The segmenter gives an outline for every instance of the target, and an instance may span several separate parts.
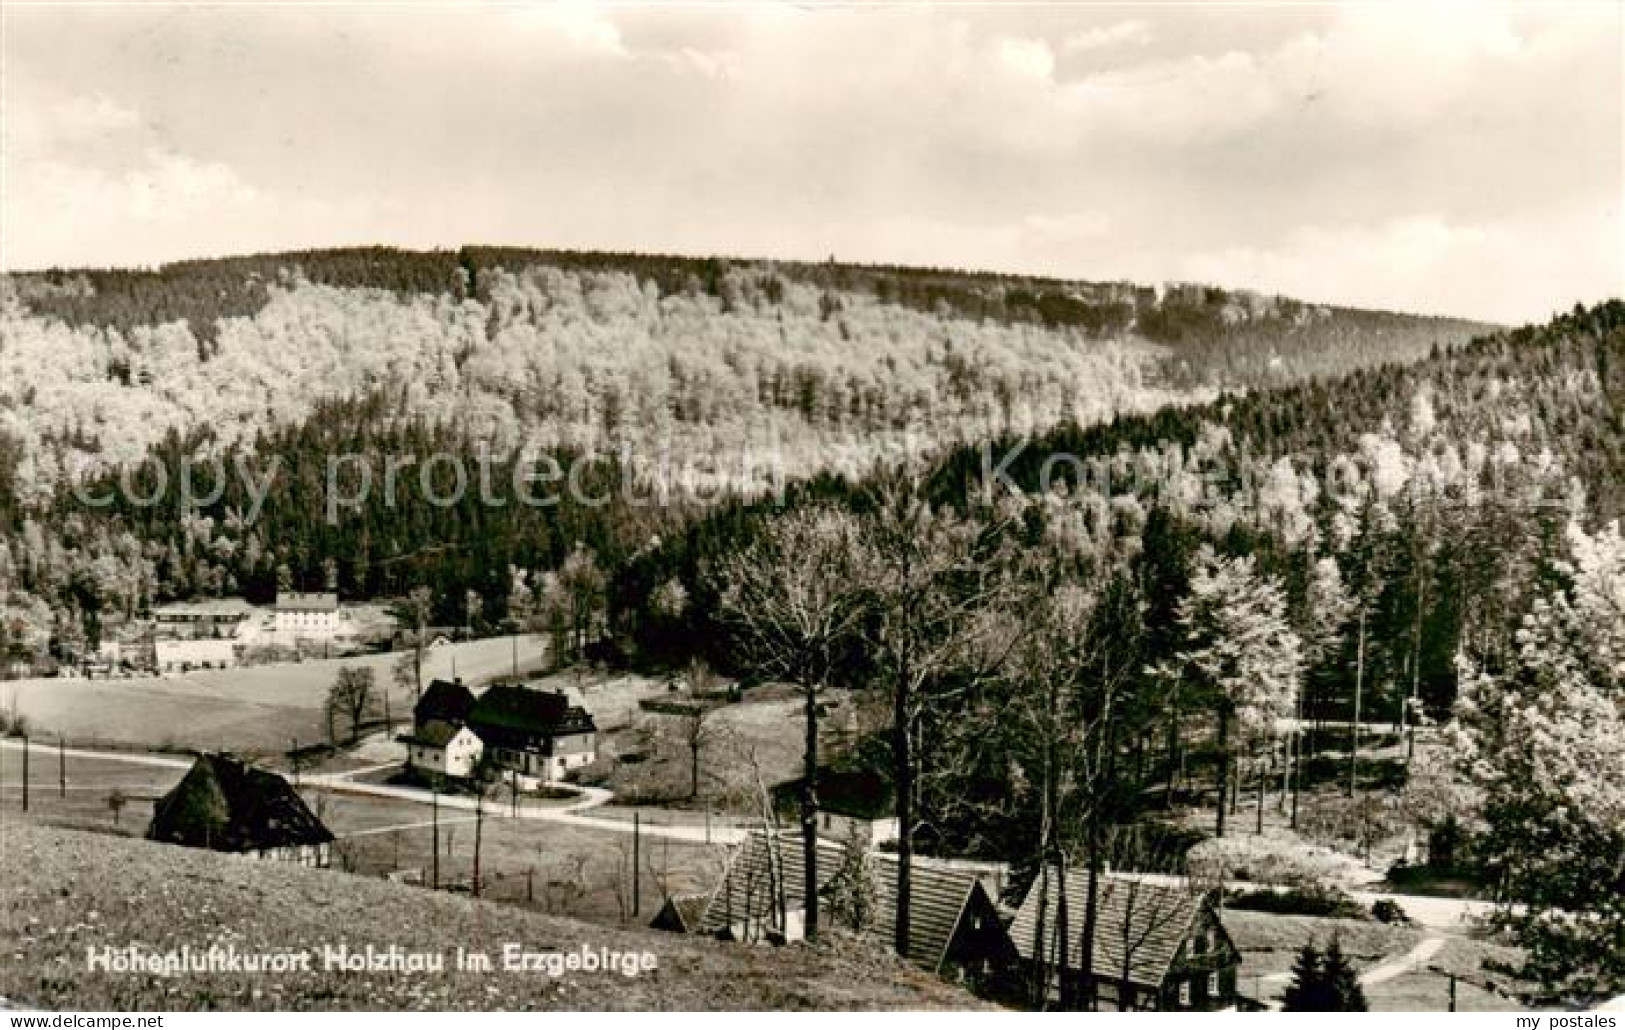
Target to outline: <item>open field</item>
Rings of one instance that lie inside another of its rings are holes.
[[[0,707],[17,709],[37,736],[66,735],[71,742],[86,745],[109,743],[159,747],[220,749],[262,755],[286,750],[294,740],[306,744],[327,740],[326,695],[342,666],[373,668],[379,690],[389,688],[391,713],[396,720],[410,718],[411,691],[394,687],[391,669],[401,654],[389,654],[112,680],[40,679],[0,682]],[[427,652],[424,680],[456,674],[471,683],[509,672],[514,663],[515,638],[503,637],[448,645]],[[545,639],[529,634],[518,640],[518,660],[521,671],[539,668],[545,660]]]
[[[986,1009],[978,999],[865,946],[848,940],[816,948],[733,945],[644,930],[618,930],[334,872],[243,861],[199,851],[10,822],[0,840],[0,861],[10,872],[0,911],[0,996],[43,1009],[487,1009]],[[311,970],[282,973],[184,973],[172,978],[88,970],[86,948],[128,948],[134,941],[153,951],[233,946],[238,952],[315,951]],[[612,972],[507,971],[500,964],[501,949],[511,942],[531,952],[610,949],[654,953],[659,969],[632,978]],[[445,955],[445,971],[419,974],[327,972],[321,969],[321,947],[343,945]],[[457,971],[453,960],[458,947],[493,955],[497,967],[487,974]]]
[[[1508,948],[1467,935],[1441,935],[1432,931],[1356,920],[1283,915],[1225,909],[1221,920],[1244,958],[1238,980],[1244,994],[1263,999],[1278,999],[1288,984],[1296,951],[1309,942],[1323,948],[1335,938],[1357,972],[1376,981],[1362,984],[1372,1011],[1443,1011],[1448,1007],[1451,975],[1457,976],[1456,1004],[1459,1011],[1523,1011],[1521,1004],[1488,988],[1512,986],[1482,969],[1485,958],[1506,960],[1514,955]],[[1419,949],[1423,957],[1412,964],[1406,960]]]
[[[741,702],[716,708],[709,717],[702,756],[699,799],[689,799],[691,783],[690,756],[683,734],[685,721],[682,717],[640,711],[631,725],[608,736],[606,753],[615,756],[636,755],[637,761],[611,762],[607,786],[625,799],[655,805],[676,804],[694,807],[696,820],[704,819],[704,807],[735,816],[754,816],[758,813],[757,774],[768,787],[799,777],[802,771],[803,739],[802,702],[783,688],[766,687],[748,691]],[[822,725],[825,760],[833,757],[834,721],[827,718]],[[834,707],[844,695],[831,690],[828,703]]]
[[[613,925],[649,920],[666,894],[709,889],[719,874],[725,853],[724,846],[659,838],[657,831],[644,838],[637,868],[641,908],[631,912],[631,835],[572,823],[506,819],[506,803],[492,799],[480,827],[482,879],[488,897]],[[139,756],[144,763],[66,756],[66,791],[59,789],[58,756],[54,748],[33,748],[30,763],[30,811],[21,814],[21,750],[0,747],[0,829],[26,822],[140,837],[151,817],[152,803],[178,783],[189,763],[179,756]],[[333,864],[375,878],[400,870],[421,871],[424,882],[430,881],[436,814],[431,806],[409,800],[366,795],[306,784],[301,791],[311,807],[340,840]],[[439,811],[442,883],[468,885],[472,880],[475,813],[447,806]],[[676,822],[664,813],[644,813],[649,829]],[[128,800],[116,818],[106,799],[116,790]],[[547,803],[527,798],[527,809]]]

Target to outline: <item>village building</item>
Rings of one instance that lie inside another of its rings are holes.
[[[223,754],[201,754],[177,786],[155,803],[154,814],[145,836],[151,840],[269,860],[324,867],[329,865],[334,837],[284,778]]]
[[[417,772],[462,779],[472,778],[478,767],[484,750],[483,742],[466,725],[460,726],[438,720],[432,720],[398,739],[407,747],[407,766]]]
[[[1182,886],[1148,882],[1119,873],[1099,877],[1092,967],[1098,1003],[1103,1008],[1119,1010],[1217,1010],[1236,1006],[1240,954],[1217,917],[1214,896],[1194,893]],[[1038,957],[1043,956],[1050,1000],[1059,1000],[1062,977],[1069,981],[1073,997],[1080,996],[1083,983],[1080,938],[1088,903],[1088,875],[1074,870],[1067,876],[1063,893],[1057,871],[1051,870],[1047,881],[1035,880],[1009,930],[1029,985],[1039,982]]]
[[[562,692],[544,691],[516,685],[495,685],[484,692],[476,701],[468,717],[468,726],[483,743],[491,765],[514,778],[519,784],[532,786],[560,781],[570,772],[590,764],[596,759],[596,726],[592,717],[583,707],[572,705]]]
[[[872,848],[897,839],[899,828],[895,807],[895,796],[889,777],[870,769],[840,769],[827,767],[820,769],[815,793],[817,831],[819,836],[840,843],[856,838]],[[781,816],[794,820],[799,817],[803,779],[797,778],[776,785],[773,791],[775,805]]]
[[[244,624],[251,618],[254,608],[242,599],[218,599],[204,601],[164,605],[151,609],[152,634],[155,640],[216,640],[237,638]]]
[[[278,593],[274,610],[274,624],[276,632],[282,636],[305,639],[331,639],[339,633],[339,612],[338,599],[335,593],[292,593]]]
[[[233,668],[239,664],[244,645],[235,639],[155,639],[152,645],[154,666],[157,671],[166,673],[191,671],[197,669],[218,669]]]
[[[818,830],[820,836],[843,842],[855,837],[871,848],[898,839],[899,823],[896,815],[894,790],[888,778],[870,770],[839,771],[825,770],[820,773],[816,791]]]
[[[1005,930],[994,898],[979,874],[917,858],[911,865],[910,937],[907,956],[914,965],[945,978],[985,986],[1002,980],[1015,968],[1016,952]],[[805,864],[800,834],[784,831],[775,837],[757,831],[749,835],[732,858],[708,903],[699,931],[727,939],[749,941],[801,939],[805,924]],[[893,946],[897,904],[897,862],[894,856],[874,852],[868,855],[875,905],[867,924],[847,927],[886,947]],[[847,849],[831,840],[818,841],[818,884],[822,900],[842,871]],[[841,917],[827,900],[821,901],[820,916],[823,925],[841,925]]]
[[[253,607],[241,599],[217,599],[194,602],[169,604],[152,609],[150,613],[150,632],[144,646],[131,646],[133,664],[148,665],[160,672],[181,672],[197,669],[231,668],[239,664],[244,644],[244,632],[253,613]]]

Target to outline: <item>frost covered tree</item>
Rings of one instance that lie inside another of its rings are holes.
[[[1480,817],[1489,829],[1479,841],[1480,856],[1497,876],[1502,900],[1522,906],[1501,911],[1498,921],[1515,931],[1527,953],[1527,972],[1560,998],[1589,1002],[1625,991],[1625,790],[1625,543],[1616,522],[1593,534],[1572,523],[1568,530],[1569,558],[1555,564],[1561,584],[1533,605],[1517,636],[1517,650],[1503,670],[1465,664],[1452,735],[1460,772],[1482,795]]]
[[[1285,595],[1278,583],[1257,573],[1252,557],[1232,558],[1219,555],[1205,544],[1197,553],[1188,593],[1178,606],[1178,621],[1184,637],[1179,664],[1210,696],[1216,715],[1216,742],[1220,755],[1216,835],[1223,837],[1230,776],[1235,751],[1234,730],[1255,738],[1272,732],[1277,720],[1287,715],[1297,690],[1303,663],[1302,642],[1287,621]]]

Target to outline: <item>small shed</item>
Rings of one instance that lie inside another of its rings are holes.
[[[703,893],[686,893],[668,896],[650,924],[650,928],[678,933],[694,933],[700,930],[710,895]]]

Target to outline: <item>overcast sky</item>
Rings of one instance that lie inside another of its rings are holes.
[[[0,238],[5,266],[152,264],[183,257],[375,242],[417,247],[483,243],[949,265],[1097,279],[1198,280],[1352,304],[1520,322],[1625,291],[1623,5],[1525,7],[1384,5],[1296,8],[1155,6],[662,7],[233,6],[1,7]]]

